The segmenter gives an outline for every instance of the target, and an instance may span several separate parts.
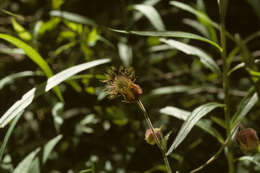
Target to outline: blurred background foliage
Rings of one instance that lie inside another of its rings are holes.
[[[185,110],[190,111],[202,104],[213,101],[223,103],[223,91],[220,78],[209,69],[204,67],[200,60],[193,55],[187,55],[162,43],[158,37],[145,36],[116,32],[111,29],[131,31],[182,31],[200,35],[214,42],[219,43],[219,32],[203,18],[169,4],[169,0],[40,0],[0,0],[0,32],[18,38],[36,50],[49,65],[54,74],[73,66],[81,63],[103,58],[112,59],[111,63],[93,68],[84,73],[74,76],[59,86],[64,102],[52,92],[47,93],[35,100],[24,112],[13,132],[8,143],[0,168],[0,172],[6,173],[14,171],[17,166],[29,153],[33,154],[27,163],[32,163],[27,170],[33,173],[81,173],[85,172],[114,173],[164,172],[160,153],[158,149],[145,143],[144,138],[146,126],[142,115],[135,105],[123,103],[118,99],[112,101],[105,98],[104,84],[100,81],[104,79],[104,73],[111,66],[133,66],[137,76],[137,82],[142,88],[144,93],[141,98],[147,108],[156,127],[162,127],[164,135],[171,131],[170,142],[174,139],[183,121],[167,115],[161,110],[167,106],[173,106]],[[17,100],[26,92],[37,84],[46,81],[46,77],[39,67],[26,56],[24,51],[1,39],[0,46],[0,95],[1,115]],[[187,172],[204,162],[220,148],[218,140],[196,126],[182,144],[169,158],[173,169],[182,172]],[[230,0],[227,12],[226,24],[228,32],[243,40],[250,35],[260,30],[260,4],[258,0],[246,0],[242,1]],[[233,114],[237,106],[248,90],[255,83],[255,79],[260,77],[259,73],[253,74],[244,68],[240,68],[230,75],[232,111]],[[216,1],[191,0],[178,2],[185,3],[218,23],[219,19],[218,5]],[[235,163],[238,172],[242,173],[259,171],[259,154],[255,155],[253,160],[243,157],[239,147],[234,144]],[[218,49],[208,43],[186,38],[175,39],[206,51],[220,67],[222,63]],[[222,127],[224,115],[222,109],[216,109],[204,119],[204,124],[217,130],[221,136],[225,136],[225,131]],[[256,105],[243,122],[245,126],[251,127],[260,132],[259,104]],[[223,152],[217,160],[201,172],[214,172],[227,171],[227,162]],[[260,55],[260,39],[257,38],[247,44],[246,48],[248,55],[257,59]],[[243,50],[233,58],[232,67],[246,61]],[[238,45],[229,39],[226,50],[230,51]],[[1,129],[1,138],[3,140],[8,128]],[[40,151],[35,148],[41,147]]]

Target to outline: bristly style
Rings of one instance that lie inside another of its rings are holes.
[[[111,67],[106,74],[107,80],[103,81],[107,83],[106,87],[105,91],[106,90],[108,97],[108,98],[112,99],[119,96],[122,96],[124,102],[131,103],[137,101],[138,97],[142,94],[142,90],[139,85],[135,84],[135,73],[133,69],[134,68],[129,67],[127,68],[122,66],[118,69],[114,67]]]

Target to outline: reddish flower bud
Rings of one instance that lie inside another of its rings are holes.
[[[152,129],[147,129],[145,135],[145,139],[148,144],[153,145],[156,143],[156,140],[153,134]],[[154,130],[156,135],[159,140],[161,139],[161,129],[159,128],[155,128]]]
[[[251,152],[257,151],[258,150],[259,140],[255,130],[251,128],[245,128],[247,129],[243,129],[237,132],[236,136],[236,140],[239,145],[242,152],[246,154],[246,153]]]

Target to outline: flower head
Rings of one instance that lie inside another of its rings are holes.
[[[154,135],[153,134],[152,129],[147,129],[145,135],[145,139],[148,144],[153,145],[156,143],[156,140]],[[155,134],[159,140],[160,138],[161,140],[161,130],[160,128],[156,128],[154,130]]]
[[[109,98],[112,99],[118,96],[122,96],[123,100],[124,101],[130,103],[136,101],[141,93],[142,95],[142,90],[139,85],[138,85],[134,83],[135,79],[135,74],[133,69],[131,68],[126,68],[121,66],[119,69],[114,68],[116,67],[111,67],[108,72],[107,75],[107,80],[103,81],[107,83],[106,90]]]
[[[238,143],[242,152],[246,154],[246,153],[251,152],[257,151],[259,143],[259,140],[255,130],[251,128],[245,128],[247,129],[243,129],[237,132],[236,139],[236,140]]]

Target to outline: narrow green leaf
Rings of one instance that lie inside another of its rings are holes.
[[[2,39],[14,45],[19,48],[23,49],[27,56],[39,66],[44,72],[48,78],[52,76],[53,74],[52,70],[51,69],[45,60],[41,57],[39,53],[30,46],[22,41],[16,38],[6,34],[1,34],[0,32],[0,39]],[[61,92],[57,86],[54,90],[55,91],[57,96],[63,101],[63,96],[62,98]]]
[[[40,148],[38,148],[32,152],[25,157],[18,165],[13,172],[14,173],[28,173],[29,170],[31,166],[33,160],[37,154],[40,150]]]
[[[56,145],[62,138],[63,136],[61,135],[59,135],[57,136],[49,141],[48,141],[47,145],[46,143],[43,149],[43,160],[42,158],[43,165],[47,160],[49,155]]]
[[[218,103],[209,103],[202,105],[195,109],[183,124],[180,130],[170,148],[167,152],[167,155],[169,155],[172,151],[178,147],[180,143],[184,140],[195,124],[204,116],[210,112],[214,109],[218,107],[223,107],[223,105]]]
[[[198,21],[186,18],[182,20],[183,23],[190,26],[195,29],[203,35],[208,38],[210,38],[210,35],[206,27],[200,23]]]
[[[20,72],[12,74],[11,74],[1,79],[0,80],[0,90],[4,88],[7,85],[14,82],[16,79],[30,76],[35,76],[40,75],[39,73],[31,71],[22,71],[24,72]]]
[[[10,127],[9,127],[7,132],[5,136],[2,144],[0,150],[0,162],[1,162],[3,157],[6,146],[11,135],[13,131],[15,126],[23,113],[24,112],[22,112],[18,113],[18,114],[14,120],[11,124]]]
[[[191,112],[189,112],[185,110],[180,109],[172,106],[167,106],[161,109],[160,108],[160,113],[167,115],[169,115],[185,121],[191,116]],[[200,128],[214,137],[221,143],[225,142],[222,136],[216,129],[211,126],[212,122],[212,121],[206,119],[204,120],[199,120],[196,124],[196,126],[200,127]]]
[[[153,90],[152,90],[150,94],[153,95],[157,95],[170,94],[183,92],[187,92],[191,91],[191,90],[196,88],[197,87],[185,86],[180,85],[178,86],[169,86],[165,87],[157,88]]]
[[[26,41],[30,41],[32,38],[31,34],[25,30],[25,28],[16,21],[15,18],[12,18],[12,25],[14,29],[17,33],[20,38]]]
[[[196,34],[179,31],[128,31],[122,30],[110,29],[113,31],[126,34],[130,34],[142,36],[146,36],[163,37],[181,38],[185,38],[192,39],[202,41],[208,43],[209,43],[214,46],[221,52],[222,50],[222,48],[216,43],[206,38]]]
[[[153,6],[149,5],[141,4],[137,4],[139,5],[135,5],[134,4],[133,9],[137,10],[145,15],[154,27],[159,31],[164,31],[165,29],[165,27],[161,18],[159,14],[155,8]]]
[[[178,49],[178,50],[183,52],[189,55],[194,55],[199,57],[201,62],[201,63],[214,72],[219,75],[221,75],[221,72],[218,66],[215,62],[208,54],[196,47],[192,46],[189,45],[178,41],[172,40],[160,39],[160,41],[174,48]]]
[[[241,101],[235,114],[233,117],[231,123],[232,121],[232,128],[236,126],[247,114],[258,101],[258,97],[257,93],[255,93],[253,88],[251,88],[248,93],[248,95],[244,97]]]
[[[189,12],[199,17],[213,26],[217,28],[219,28],[219,26],[216,22],[212,21],[209,17],[202,12],[198,10],[197,10],[190,6],[184,3],[176,1],[170,1],[170,5],[172,5],[181,9]]]
[[[65,80],[78,73],[82,71],[102,64],[107,63],[111,60],[108,59],[99,59],[101,60],[96,60],[78,65],[75,66],[67,69],[57,74],[50,78],[45,82],[32,89],[22,96],[22,98],[12,105],[5,113],[0,119],[0,127],[3,127],[10,122],[13,118],[17,116],[17,114],[23,110],[27,107],[32,103],[33,99],[47,92],[54,87],[58,85]]]
[[[50,15],[53,16],[63,18],[71,21],[77,23],[85,24],[88,25],[95,26],[97,25],[94,21],[90,19],[85,16],[84,16],[77,14],[65,11],[53,10],[51,12],[50,10]]]

